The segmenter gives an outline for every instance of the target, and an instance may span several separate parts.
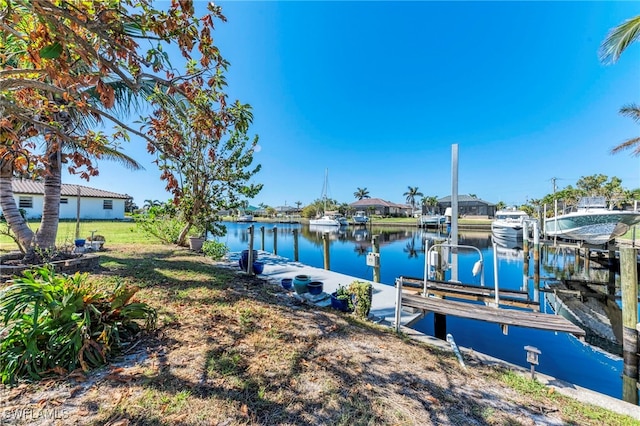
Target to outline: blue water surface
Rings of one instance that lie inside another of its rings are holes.
[[[475,320],[447,317],[447,332],[453,336],[457,344],[527,368],[525,345],[537,347],[541,352],[536,370],[562,380],[617,398],[622,398],[622,359],[582,342],[568,334],[510,326],[507,335],[503,334],[499,325]],[[404,227],[374,227],[373,229],[348,227],[332,230],[327,235],[330,242],[330,270],[364,279],[372,279],[373,269],[366,265],[366,254],[371,251],[371,235],[377,235],[380,247],[381,282],[391,286],[399,276],[423,278],[425,269],[425,239],[431,243],[445,236],[436,232],[426,232],[420,229]],[[324,267],[322,234],[326,229],[309,229],[308,225],[292,224],[270,224],[254,223],[254,249],[262,249],[262,235],[260,227],[264,227],[264,250],[274,252],[274,233],[277,233],[277,254],[293,260],[293,228],[298,230],[299,262],[319,268]],[[498,276],[500,288],[513,289],[528,288],[533,299],[534,293],[530,280],[523,279],[523,266],[522,251],[504,250],[497,253]],[[460,233],[459,243],[479,248],[483,256],[485,286],[494,286],[494,254],[489,232]],[[230,251],[240,251],[248,248],[250,224],[228,222],[226,235],[217,239],[228,245]],[[541,273],[543,281],[554,279],[556,274],[573,264],[572,254],[556,253],[542,256],[543,266]],[[458,257],[458,279],[463,283],[480,284],[480,278],[472,274],[473,265],[479,260],[479,255],[473,250],[460,250]],[[415,329],[433,336],[433,317],[431,313],[414,325]],[[554,313],[543,294],[542,312]]]

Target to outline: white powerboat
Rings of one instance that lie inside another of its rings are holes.
[[[525,221],[530,218],[526,212],[519,210],[501,210],[496,213],[494,221],[491,224],[491,228],[493,240],[500,246],[513,248],[518,247],[522,247],[523,239],[523,228],[525,224]]]
[[[640,211],[615,210],[608,206],[604,196],[586,197],[581,198],[575,210],[570,212],[545,219],[544,233],[548,237],[556,237],[585,242],[589,244],[600,245],[604,244],[615,238],[623,235],[633,226],[640,223]]]
[[[366,215],[364,211],[356,211],[355,215],[352,218],[354,224],[359,225],[367,224],[369,222],[369,218]]]
[[[339,219],[332,215],[331,216],[327,215],[322,216],[318,218],[312,219],[309,222],[310,225],[317,226],[334,226],[338,227],[344,225]]]

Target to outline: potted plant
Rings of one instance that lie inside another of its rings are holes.
[[[354,312],[356,316],[362,319],[367,319],[371,309],[373,289],[372,283],[358,280],[354,280],[348,287],[348,291],[352,296],[352,301],[354,308]]]
[[[201,251],[204,243],[206,239],[205,236],[206,228],[202,225],[194,225],[191,230],[192,234],[189,238],[189,246],[191,250],[196,251]]]
[[[339,284],[336,292],[331,293],[331,306],[335,309],[345,312],[352,312],[353,310],[352,297],[348,290],[345,286]]]

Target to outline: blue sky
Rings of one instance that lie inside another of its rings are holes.
[[[617,113],[621,105],[640,102],[640,43],[629,47],[617,64],[605,66],[598,61],[597,49],[611,28],[640,13],[637,2],[219,2],[229,22],[218,24],[214,39],[230,63],[228,92],[231,98],[253,105],[254,123],[249,132],[260,137],[260,150],[254,157],[263,169],[253,180],[264,184],[264,189],[250,204],[293,205],[297,200],[305,205],[322,196],[325,168],[329,175],[329,196],[341,202],[353,202],[356,188],[367,188],[371,196],[402,203],[408,186],[418,187],[425,195],[442,197],[451,194],[451,145],[459,144],[459,194],[472,194],[494,203],[520,204],[552,192],[552,178],[557,178],[558,189],[573,184],[581,177],[596,174],[621,177],[624,188],[640,188],[640,159],[627,153],[609,155],[611,147],[640,133],[639,125]],[[139,206],[147,199],[167,200],[169,195],[142,143],[133,141],[126,152],[145,165],[146,171],[131,172],[115,164],[100,162],[100,175],[87,183],[71,176],[63,177],[63,183],[80,183],[133,196]]]

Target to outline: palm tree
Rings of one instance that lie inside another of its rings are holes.
[[[436,196],[426,196],[428,197],[423,197],[421,201],[423,206],[429,207],[431,209],[429,209],[433,214],[434,206],[435,208],[438,204],[438,197]]]
[[[640,14],[624,22],[611,30],[600,46],[599,55],[601,62],[611,64],[617,62],[621,55],[626,49],[630,45],[640,39]],[[618,153],[624,150],[633,149],[632,155],[636,156],[640,156],[640,137],[633,137],[614,147],[611,151],[612,154]],[[619,112],[624,116],[629,117],[640,124],[640,107],[635,104],[630,104],[622,107]]]
[[[412,206],[412,210],[415,210],[416,198],[417,197],[421,197],[424,195],[418,189],[418,187],[414,187],[408,186],[408,191],[403,194],[406,198],[406,202]]]
[[[360,188],[358,187],[356,191],[355,193],[354,191],[354,197],[359,200],[361,200],[365,198],[370,198],[369,192],[366,187],[364,188]]]

